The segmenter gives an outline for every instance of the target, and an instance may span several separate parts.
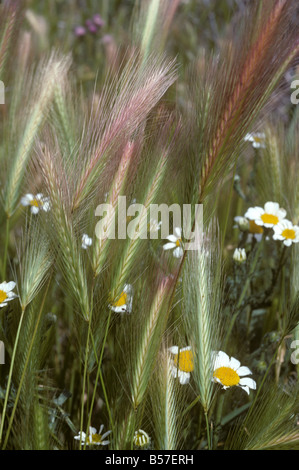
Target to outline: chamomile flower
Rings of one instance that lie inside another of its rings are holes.
[[[8,302],[12,300],[18,296],[13,292],[12,292],[16,285],[16,283],[12,281],[8,282],[4,281],[4,282],[0,284],[0,308],[6,306]]]
[[[237,216],[233,218],[236,223],[237,223],[237,227],[243,232],[247,232],[248,233],[247,242],[249,243],[251,242],[254,237],[256,241],[260,242],[262,239],[264,231],[263,227],[256,224],[254,220],[250,220],[245,217]]]
[[[31,208],[31,212],[32,214],[36,214],[41,210],[48,212],[50,209],[50,200],[48,197],[44,197],[43,194],[40,193],[34,196],[34,195],[29,193],[25,195],[25,196],[21,198],[21,204],[24,206],[30,206]]]
[[[236,358],[230,357],[224,352],[219,351],[217,352],[213,352],[212,360],[213,362],[213,381],[221,384],[224,389],[227,389],[233,386],[237,386],[242,388],[248,394],[249,394],[250,389],[256,390],[256,382],[252,379],[247,376],[252,374],[251,370],[245,366],[241,366],[241,364]]]
[[[173,249],[173,256],[177,258],[181,258],[183,256],[182,239],[182,230],[180,227],[176,227],[174,231],[174,234],[172,235],[167,236],[166,239],[170,242],[163,245],[163,249],[166,250]]]
[[[111,442],[105,438],[111,433],[111,429],[103,434],[102,433],[104,426],[105,425],[101,425],[101,426],[98,432],[97,432],[96,428],[92,427],[89,427],[89,434],[87,437],[85,432],[79,432],[77,436],[74,437],[75,440],[80,440],[83,446],[86,442],[86,445],[100,445],[104,446],[109,444]]]
[[[177,346],[173,346],[168,349],[174,356],[172,362],[172,367],[171,371],[174,378],[178,377],[181,384],[186,384],[189,382],[191,374],[194,370],[194,356],[191,347],[189,346],[181,349]]]
[[[260,207],[255,207],[249,208],[245,214],[245,217],[249,219],[254,221],[257,226],[263,226],[268,228],[272,228],[280,222],[285,219],[286,213],[286,209],[280,208],[278,203],[274,202],[265,202],[264,208]]]
[[[245,249],[243,248],[236,248],[233,255],[233,260],[238,263],[242,263],[246,261],[247,258]]]
[[[135,431],[133,442],[135,446],[141,448],[148,447],[150,443],[150,438],[148,434],[144,431],[141,429],[137,430],[139,431]]]
[[[83,249],[87,249],[88,247],[92,245],[92,238],[90,238],[87,234],[83,234],[82,239],[82,247]]]
[[[251,142],[253,147],[256,148],[266,148],[265,141],[265,139],[266,137],[264,133],[257,132],[259,133],[248,133],[243,140]]]
[[[133,296],[133,292],[132,285],[130,284],[125,284],[125,285],[122,292],[119,297],[115,302],[110,305],[111,310],[115,312],[116,313],[131,313],[132,309]]]
[[[285,246],[291,246],[293,242],[294,243],[298,243],[299,241],[299,226],[293,225],[291,221],[290,221],[286,219],[279,223],[274,227],[273,228],[274,232],[273,237],[274,240],[281,240]]]

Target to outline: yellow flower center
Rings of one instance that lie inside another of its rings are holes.
[[[256,143],[261,143],[262,142],[262,138],[257,136],[254,136],[253,138]]]
[[[278,217],[272,214],[266,214],[266,213],[262,215],[261,218],[264,223],[276,225],[279,221]]]
[[[220,367],[214,371],[213,376],[219,380],[224,386],[233,386],[238,384],[240,380],[240,378],[236,371],[228,367]]]
[[[136,432],[134,438],[134,444],[137,446],[142,447],[148,444],[149,440],[148,436],[144,433],[138,432]]]
[[[102,438],[101,434],[99,434],[95,433],[91,435],[91,444],[96,443],[100,443],[102,442]],[[88,438],[88,443],[90,443],[90,438]]]
[[[7,293],[1,290],[0,291],[0,303],[1,303],[5,301],[7,297]]]
[[[38,207],[42,205],[42,201],[38,201],[37,199],[34,199],[30,201],[30,205],[36,207]]]
[[[249,229],[250,233],[258,234],[263,233],[263,228],[260,226],[256,224],[254,220],[249,220]]]
[[[194,359],[193,354],[191,350],[185,350],[180,352],[174,356],[174,365],[180,370],[184,372],[192,372],[194,369]]]
[[[127,299],[127,293],[123,292],[122,292],[118,300],[114,303],[114,307],[120,307],[124,305],[126,305]]]
[[[179,247],[181,246],[181,238],[176,241],[176,246]]]
[[[283,229],[282,236],[286,239],[290,239],[294,240],[296,235],[294,230],[292,229],[285,229],[284,231]]]

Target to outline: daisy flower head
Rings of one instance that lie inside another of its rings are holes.
[[[136,447],[143,448],[148,448],[150,444],[150,438],[149,436],[144,430],[140,429],[137,431],[135,431],[133,442]]]
[[[89,434],[87,437],[85,432],[79,432],[77,436],[74,437],[75,440],[80,440],[82,446],[86,443],[86,445],[100,445],[104,446],[109,444],[111,442],[105,438],[111,433],[111,429],[103,434],[102,433],[104,426],[105,425],[101,425],[101,426],[98,432],[97,432],[96,428],[92,427],[89,427]]]
[[[125,284],[122,292],[117,300],[110,305],[111,310],[116,313],[131,313],[132,309],[133,295],[133,289],[131,284]]]
[[[189,346],[181,349],[177,346],[173,346],[168,349],[173,354],[172,367],[171,371],[174,378],[178,377],[181,384],[183,385],[189,383],[190,378],[191,374],[194,370],[194,356],[191,347]]]
[[[260,207],[253,207],[248,209],[245,215],[249,220],[254,221],[256,225],[261,226],[268,228],[272,228],[280,222],[285,219],[286,214],[286,210],[280,207],[277,202],[265,202],[264,208]]]
[[[169,242],[162,246],[164,250],[168,250],[172,249],[173,251],[173,256],[177,258],[181,258],[183,255],[184,249],[183,251],[182,242],[182,230],[179,226],[174,229],[174,234],[172,235],[167,236],[166,238]]]
[[[218,383],[222,385],[223,389],[227,389],[233,386],[237,386],[241,388],[249,394],[250,389],[256,390],[256,382],[252,378],[246,377],[252,374],[251,370],[245,366],[241,366],[241,364],[236,358],[230,357],[223,351],[213,352],[212,362],[213,360],[213,381]]]
[[[266,138],[265,134],[260,132],[256,132],[258,133],[249,133],[245,136],[244,140],[252,143],[252,147],[255,148],[266,148],[265,140]]]
[[[50,210],[50,198],[46,197],[45,197],[40,193],[34,196],[34,195],[29,193],[27,194],[21,198],[21,204],[24,206],[30,206],[31,210],[30,208],[32,214],[39,214],[37,213],[41,210],[47,212]]]
[[[12,281],[8,282],[4,281],[4,282],[0,284],[0,308],[6,306],[8,302],[12,300],[17,297],[17,293],[16,295],[13,291],[14,287],[15,289],[16,283]]]
[[[87,249],[88,247],[92,245],[92,238],[90,238],[87,234],[83,234],[82,239],[82,245],[81,245],[83,249]]]
[[[237,224],[237,228],[238,227],[240,231],[249,233],[248,234],[247,241],[251,243],[253,237],[256,241],[260,242],[262,239],[264,231],[263,227],[256,224],[254,220],[250,220],[245,217],[237,216],[235,218],[234,216],[234,220]]]
[[[284,219],[273,228],[274,232],[273,237],[274,240],[281,240],[285,246],[290,246],[294,243],[298,243],[299,241],[299,226],[293,225],[291,221]]]

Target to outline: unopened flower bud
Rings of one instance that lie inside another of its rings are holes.
[[[237,224],[239,229],[243,232],[245,232],[249,231],[250,225],[249,220],[247,218],[239,216],[238,216],[234,219]]]
[[[234,252],[233,257],[234,261],[238,263],[242,263],[246,261],[247,258],[245,249],[237,248],[236,248]]]

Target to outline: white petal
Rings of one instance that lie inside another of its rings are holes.
[[[251,370],[247,367],[245,366],[241,366],[237,371],[237,372],[240,377],[248,375],[251,375],[252,374]]]
[[[111,306],[111,310],[115,312],[116,313],[122,313],[126,311],[126,303],[125,305],[119,306]]]
[[[21,204],[25,206],[29,205],[30,203],[34,198],[34,197],[31,193],[27,194],[21,198]]]
[[[106,432],[102,435],[102,439],[106,439],[104,438],[111,434],[112,431],[110,430]],[[108,443],[110,442],[108,441],[107,441]]]
[[[33,206],[31,208],[31,213],[36,215],[39,211],[39,207]]]
[[[179,238],[174,235],[170,235],[166,237],[166,239],[173,243],[177,243],[176,242],[178,239]]]
[[[181,384],[185,384],[189,383],[190,377],[190,373],[179,370],[178,371],[179,380]]]
[[[269,214],[273,214],[273,215],[277,214],[277,213],[279,209],[279,204],[275,202],[266,202],[264,206],[265,212]]]
[[[244,216],[244,217],[249,219],[252,220],[258,219],[264,212],[264,210],[260,207],[255,207],[253,208],[249,208],[246,212]]]
[[[178,374],[178,370],[177,367],[173,366],[171,370],[172,375],[175,379],[176,378]]]
[[[275,224],[271,223],[264,223],[263,225],[267,228],[271,228],[275,226]]]
[[[285,241],[283,242],[285,246],[291,246],[292,244],[292,240],[290,239],[285,239],[287,240],[283,240]]]
[[[182,233],[182,229],[180,227],[176,227],[174,230],[175,234],[176,234],[177,238],[181,238]]]
[[[252,378],[246,377],[244,377],[240,379],[239,385],[244,386],[246,386],[250,388],[255,390],[256,388],[256,383]]]
[[[11,300],[17,297],[17,296],[13,291],[12,293],[11,291],[7,293],[7,297],[10,301]]]
[[[48,212],[50,209],[50,204],[47,200],[46,202],[44,202],[42,207],[43,211]]]
[[[229,367],[230,361],[229,357],[226,353],[222,351],[219,351],[215,353],[214,360],[215,360],[214,365],[214,370],[220,367]]]
[[[128,294],[131,294],[132,292],[132,285],[130,284],[125,284],[123,289],[123,293],[124,292]]]
[[[0,285],[0,290],[2,290],[7,293],[15,288],[16,284],[14,281],[9,281],[11,282],[5,282],[1,284]]]
[[[256,224],[256,225],[260,226],[267,225],[265,224],[264,223],[261,219],[256,219],[254,220]],[[273,225],[271,224],[270,224],[271,226]]]
[[[101,434],[104,427],[104,426],[102,423],[98,432],[98,434]],[[103,435],[102,437],[104,437]]]
[[[187,346],[187,347],[182,348],[181,347],[180,352],[184,351],[191,350],[191,346]]]
[[[261,143],[259,142],[257,142],[253,140],[252,146],[255,148],[261,148]]]
[[[173,346],[169,348],[168,348],[171,353],[177,355],[179,351],[179,350],[178,346]]]
[[[180,247],[176,247],[174,251],[173,252],[173,256],[177,258],[181,258],[183,256],[183,252],[184,253],[182,248]]]
[[[278,210],[278,214],[277,214],[280,220],[284,219],[287,213],[285,209],[281,208]]]
[[[172,249],[176,247],[176,244],[174,243],[165,243],[167,244],[163,245],[163,249],[166,250]]]
[[[102,441],[99,443],[97,444],[102,445],[107,445],[111,442],[109,440],[106,440]]]
[[[234,370],[236,371],[240,366],[241,365],[240,361],[239,361],[233,357],[231,357],[230,360],[230,367]]]
[[[242,388],[249,396],[250,392],[249,387],[247,386],[243,386],[239,387]]]

